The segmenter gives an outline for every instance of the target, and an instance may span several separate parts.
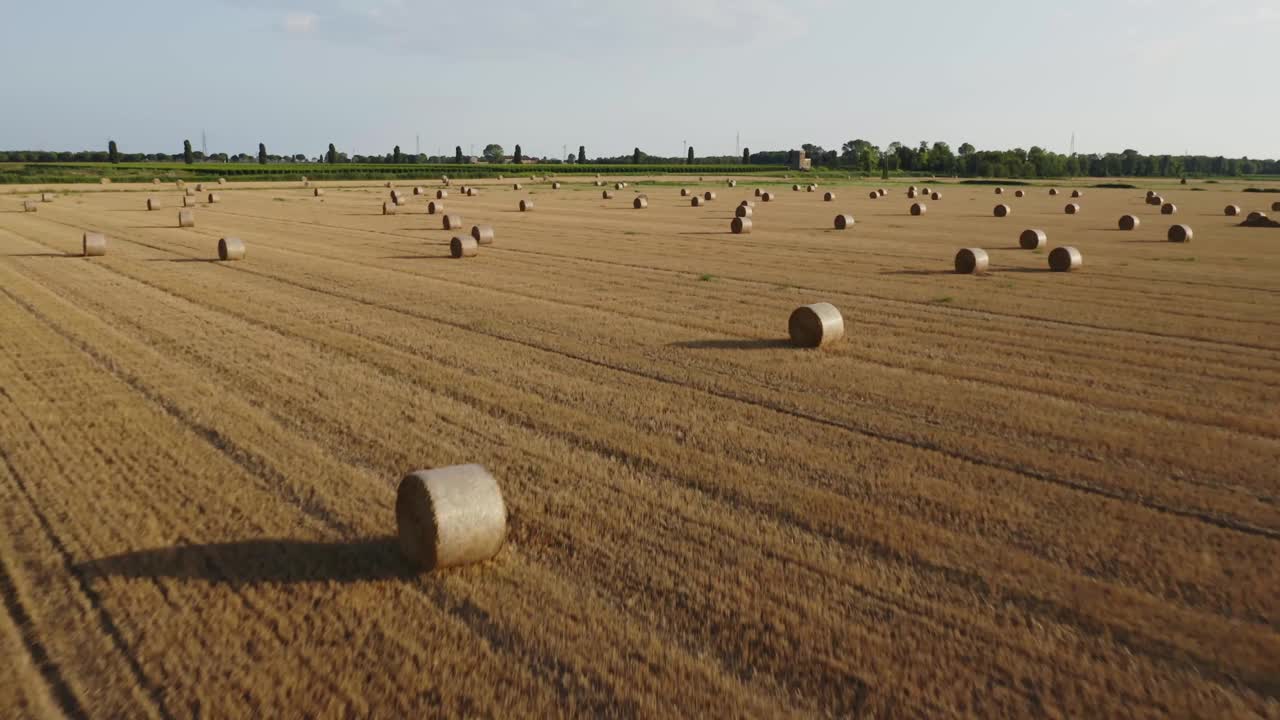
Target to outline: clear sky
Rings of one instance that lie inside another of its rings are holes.
[[[124,152],[180,152],[182,140],[207,131],[210,152],[255,152],[260,141],[273,153],[319,155],[331,141],[347,153],[414,152],[416,134],[427,154],[520,143],[526,155],[558,155],[585,143],[590,157],[626,154],[635,146],[655,155],[681,155],[686,140],[701,155],[732,154],[737,133],[752,150],[792,148],[808,141],[831,149],[858,137],[881,145],[939,140],[991,149],[1038,146],[1065,153],[1075,131],[1078,151],[1280,157],[1280,0],[914,0],[909,2],[846,0],[440,0],[210,0],[196,1],[0,0],[0,149],[94,150],[113,137]]]

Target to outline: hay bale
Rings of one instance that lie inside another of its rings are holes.
[[[1155,206],[1161,206],[1164,202],[1162,197],[1158,195],[1154,195],[1146,199],[1147,204]]]
[[[38,203],[32,200],[24,200],[23,203],[23,212],[37,212],[38,207]]]
[[[996,187],[994,190],[995,194],[999,195],[1004,193],[1004,189],[1001,187]]]
[[[1263,220],[1267,219],[1267,215],[1265,213],[1257,211],[1253,211],[1248,214],[1245,222],[1248,224],[1258,223]]]
[[[159,200],[155,198],[148,198],[146,202],[146,206],[148,211],[153,211],[157,210],[161,208],[161,204]]]
[[[1020,247],[1027,250],[1034,250],[1043,248],[1047,241],[1047,235],[1043,230],[1035,229],[1026,229],[1021,234],[1019,239]]]
[[[1271,211],[1278,212],[1280,212],[1280,202],[1273,202],[1271,206]]]
[[[811,184],[807,186],[806,191],[811,193],[816,191],[817,189],[817,185]]]
[[[465,257],[472,257],[478,254],[478,244],[474,238],[469,236],[454,236],[450,242],[450,250],[452,258],[459,259]]]
[[[313,197],[322,197],[324,194],[324,189],[316,187],[313,191]]]
[[[462,216],[455,214],[445,214],[442,219],[442,227],[446,230],[457,229],[461,227],[462,223]]]
[[[646,200],[648,200],[647,194],[645,193],[639,193],[634,196],[637,198],[642,198]]]
[[[919,194],[926,197],[930,195],[930,189],[927,187],[923,187],[919,189]]]
[[[557,181],[558,182],[553,182],[550,189],[557,190],[561,188],[561,183]]]
[[[217,183],[220,185],[225,185],[226,183],[227,182],[225,178],[221,177],[217,178]]]
[[[195,191],[198,192],[203,192],[204,188],[202,183],[198,183],[195,187]]]
[[[1177,208],[1175,204],[1171,203],[1164,203],[1161,207],[1161,215],[1172,215],[1177,213]]]
[[[1080,205],[1075,203],[1069,203],[1064,207],[1064,212],[1069,215],[1074,215],[1078,213],[1080,209]]]
[[[912,199],[916,198],[918,194],[915,189],[909,189],[907,192],[908,199]]]
[[[1071,196],[1073,198],[1081,198],[1083,195],[1082,191],[1081,191],[1077,189],[1072,191]]]
[[[207,202],[210,204],[214,204],[220,202],[220,196],[216,193],[210,192],[207,196]]]
[[[887,191],[883,188],[878,188],[878,192],[879,196],[884,197],[887,193]]]
[[[761,202],[770,202],[775,198],[771,192],[766,191],[760,196]]]
[[[910,208],[910,214],[913,216],[919,216],[925,214],[927,211],[927,206],[921,203],[913,203]]]
[[[1173,242],[1182,243],[1191,242],[1193,238],[1193,231],[1189,226],[1183,225],[1174,225],[1169,228],[1167,235],[1168,242]]]
[[[442,214],[445,209],[444,203],[438,200],[434,200],[428,202],[427,209],[427,214],[431,215]]]
[[[604,190],[602,193],[602,199],[606,200],[613,199],[614,196],[612,192],[608,190]]]
[[[397,207],[394,202],[389,201],[385,201],[382,205],[382,215],[395,215],[397,212]]]
[[[718,198],[717,197],[716,193],[711,191],[706,191],[703,196],[705,201],[712,201]]]
[[[218,255],[220,261],[229,261],[242,260],[245,256],[245,246],[241,239],[234,237],[224,237],[219,240],[218,245]]]
[[[825,202],[829,202],[834,201],[836,195],[832,192],[828,191],[824,193],[823,199]]]
[[[488,225],[474,225],[471,230],[471,237],[476,241],[478,245],[490,245],[494,243],[494,230],[492,226]]]
[[[735,211],[735,217],[744,218],[751,218],[753,215],[753,207],[745,205],[739,205]]]
[[[1121,217],[1118,222],[1118,226],[1121,231],[1132,231],[1136,229],[1140,226],[1140,220],[1137,216],[1126,214]]]
[[[152,182],[153,185],[157,185],[161,184],[161,180],[157,177],[158,178],[153,178],[151,182]]]
[[[522,189],[522,185],[519,183],[513,183],[512,188],[515,191],[519,191]]]
[[[387,188],[392,188],[394,184],[390,181],[386,181],[384,185]]]
[[[754,208],[756,202],[748,200],[743,200],[739,202],[741,207],[742,206]]]
[[[479,196],[479,192],[477,188],[469,186],[467,189],[466,194],[468,197],[472,197]]]
[[[688,196],[690,192],[688,188],[681,188],[680,192],[680,196],[682,197],[686,197]]]
[[[727,181],[727,186],[731,188],[735,188],[737,185],[737,180],[732,180],[732,179]]]
[[[44,203],[48,203],[53,202],[56,196],[54,193],[41,193],[40,197],[40,201]]]
[[[615,183],[615,188],[616,190],[620,190],[624,188],[625,187],[624,183],[620,182],[616,182],[618,183]]]
[[[446,190],[441,189],[436,191],[436,199],[441,200],[447,198],[449,194]]]
[[[959,274],[981,274],[986,272],[989,266],[989,257],[985,250],[978,248],[963,248],[955,255],[954,264],[955,272]]]
[[[107,246],[107,240],[104,234],[93,232],[84,232],[82,238],[82,254],[86,257],[102,256],[106,254]]]
[[[1238,206],[1232,205],[1227,205],[1224,209],[1224,215],[1231,217],[1238,216],[1241,210]]]
[[[198,204],[198,200],[193,196],[183,196],[183,207],[196,207]]]
[[[397,205],[402,205],[402,194],[397,190],[392,190],[389,195],[392,202]]]
[[[440,179],[445,186],[448,186],[452,183],[449,177],[443,174]]]
[[[940,200],[942,196],[939,192],[936,191],[931,194],[930,198],[935,201]]]
[[[754,191],[754,196],[757,197],[761,197],[764,192],[765,191],[761,188],[756,188]]]
[[[910,193],[916,193],[918,192],[918,188],[916,186],[912,185],[913,186],[909,186],[908,191]]]
[[[412,188],[412,192],[414,196],[419,196],[424,194],[424,188],[420,186],[416,186]]]
[[[1156,194],[1154,190],[1148,190],[1146,193],[1145,197],[1149,200]]]
[[[993,210],[993,216],[1000,218],[1007,217],[1011,213],[1011,209],[1008,205],[1002,204],[997,204]]]
[[[185,188],[184,195],[188,197],[194,197],[196,193],[195,193],[194,189],[190,188]]]
[[[869,198],[873,200],[877,200],[880,196],[878,192],[873,190],[869,194]]]
[[[194,212],[189,209],[180,210],[178,217],[178,226],[181,228],[189,228],[195,226]]]
[[[793,191],[798,192],[801,190],[801,186],[798,184],[793,184]]]
[[[633,201],[633,209],[646,209],[648,206],[648,201],[646,197],[636,197]]]
[[[844,323],[840,312],[831,304],[823,302],[798,307],[790,316],[788,323],[789,334],[792,344],[801,347],[816,348],[831,344],[841,339],[844,334]]]
[[[834,228],[837,230],[844,230],[851,227],[855,224],[855,219],[852,215],[842,214],[837,214],[834,219]]]
[[[698,195],[694,195],[691,199],[690,203],[692,207],[701,207],[704,203],[702,196]]]
[[[1015,197],[1018,198],[1022,198],[1026,195],[1025,194],[1023,190],[1020,189],[1015,191]]]
[[[747,217],[734,217],[731,222],[731,231],[735,234],[750,234],[752,230],[752,220]]]
[[[522,212],[526,212],[534,210],[534,205],[533,201],[525,199],[519,202],[519,210]]]
[[[1059,194],[1059,190],[1056,188],[1050,188],[1048,192],[1049,196],[1056,196]]]
[[[1082,257],[1080,253],[1076,248],[1067,246],[1060,246],[1050,252],[1048,259],[1050,270],[1056,272],[1069,272],[1078,269],[1082,266]]]

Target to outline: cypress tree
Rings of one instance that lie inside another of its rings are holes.
[[[515,145],[513,160],[514,164],[522,164],[523,162],[522,147],[518,144]]]
[[[267,165],[267,151],[264,143],[260,143],[258,150],[258,160],[259,164],[263,165]]]
[[[328,147],[328,150],[326,155],[327,163],[331,164],[335,164],[337,161],[337,153],[335,145],[331,142]]]
[[[695,153],[694,149],[691,145],[688,149],[687,158],[687,164],[691,166],[694,162]]]
[[[117,144],[114,140],[110,140],[108,149],[109,161],[114,164],[119,162],[119,156]]]
[[[744,148],[743,152],[742,161],[743,165],[750,164],[750,153],[749,148]]]
[[[396,145],[393,150],[393,163],[398,164],[402,162],[402,155],[400,146]]]
[[[633,156],[633,164],[639,164],[641,157],[641,152],[638,147],[634,149]]]
[[[184,163],[189,165],[194,163],[193,153],[191,143],[189,140],[184,140],[183,157]]]
[[[585,146],[581,145],[580,144],[577,161],[579,163],[585,163],[587,159],[585,155]]]

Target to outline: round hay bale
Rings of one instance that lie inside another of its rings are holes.
[[[742,206],[754,208],[756,202],[748,200],[743,200],[739,202],[741,207]]]
[[[557,181],[558,182],[553,182],[550,189],[557,190],[561,188],[561,183]]]
[[[690,203],[692,207],[700,207],[705,203],[701,195],[694,195],[691,199]]]
[[[681,188],[680,192],[680,196],[682,197],[686,197],[688,196],[690,192],[688,188]]]
[[[1137,216],[1125,214],[1118,220],[1118,226],[1121,231],[1132,231],[1136,229],[1140,226],[1140,220]]]
[[[488,225],[474,225],[471,230],[471,237],[480,245],[490,245],[494,243],[494,230],[492,226]]]
[[[196,193],[195,193],[194,189],[190,188],[186,188],[184,192],[184,195],[190,197],[194,197]]]
[[[1182,243],[1191,242],[1193,238],[1193,231],[1189,226],[1183,225],[1174,225],[1169,228],[1167,235],[1168,242],[1173,242]]]
[[[770,202],[774,199],[774,195],[770,192],[766,191],[760,196],[761,202]]]
[[[824,193],[823,199],[825,202],[829,202],[834,201],[836,196],[833,192],[828,191]]]
[[[739,205],[735,211],[735,216],[741,218],[751,218],[753,215],[753,208],[745,205]]]
[[[521,200],[519,204],[519,208],[521,212],[526,212],[534,210],[534,205],[533,201],[525,199],[527,200]]]
[[[466,194],[468,197],[472,197],[479,196],[479,192],[477,188],[469,186],[467,189]]]
[[[1224,215],[1231,217],[1238,216],[1241,211],[1239,207],[1234,205],[1227,205],[1224,209]]]
[[[195,187],[195,191],[198,192],[202,192],[204,191],[204,187],[202,183],[198,183]]]
[[[906,194],[908,199],[912,199],[916,198],[918,194],[915,189],[909,189]]]
[[[799,184],[793,184],[793,191],[798,192],[802,189],[801,188]]]
[[[498,181],[499,179],[500,181],[505,179],[505,177],[503,174],[499,174],[497,177]]]
[[[919,216],[925,214],[927,211],[927,206],[923,204],[919,203],[913,203],[910,208],[910,214],[913,216]]]
[[[158,178],[154,178],[153,177],[152,182],[153,185],[157,185],[161,184],[161,180]]]
[[[445,214],[442,219],[442,227],[446,230],[459,229],[462,224],[462,218],[460,215],[452,214]]]
[[[1011,209],[1008,205],[1002,204],[997,204],[993,210],[993,216],[1000,218],[1007,217],[1011,213]]]
[[[1255,223],[1267,218],[1267,216],[1264,212],[1254,211],[1249,213],[1246,219],[1246,223]]]
[[[752,230],[752,220],[747,217],[742,217],[734,217],[731,222],[731,231],[735,234],[749,234]]]
[[[1049,255],[1048,261],[1051,271],[1058,272],[1069,272],[1079,269],[1082,265],[1082,257],[1080,252],[1076,248],[1068,246],[1061,246],[1052,250]]]
[[[308,182],[308,177],[306,176],[300,176],[300,181],[304,183]]]
[[[852,215],[842,214],[837,214],[834,219],[834,228],[837,230],[844,230],[851,227],[855,224],[855,219]]]
[[[318,187],[313,189],[313,197],[322,197],[324,194],[324,190]]]
[[[993,190],[995,194],[999,195],[1004,193],[1004,189],[1001,187],[997,187]]]
[[[596,180],[594,183],[595,186],[600,187],[604,187],[605,183],[604,182],[600,180]]]
[[[886,196],[887,192],[884,188],[878,188],[878,192],[879,196],[883,197]]]
[[[602,199],[608,200],[613,199],[614,195],[611,191],[606,190],[602,192]]]
[[[392,202],[388,201],[384,201],[382,205],[382,215],[395,215],[397,211],[397,206]]]
[[[229,261],[242,260],[245,256],[245,246],[241,239],[234,237],[224,237],[219,240],[218,245],[218,255],[220,261]]]
[[[1081,198],[1083,195],[1082,191],[1081,191],[1077,189],[1072,191],[1071,196],[1073,198]]]
[[[1280,202],[1273,202],[1271,206],[1271,211],[1278,212],[1280,212]]]
[[[811,193],[816,191],[817,189],[817,185],[811,184],[807,186],[806,191]]]
[[[1021,234],[1019,239],[1020,247],[1027,250],[1034,250],[1043,248],[1047,241],[1047,235],[1043,230],[1035,229],[1026,229]]]
[[[1147,190],[1146,193],[1145,197],[1149,200],[1156,194],[1154,190]]]
[[[207,202],[210,204],[214,204],[220,202],[220,196],[216,193],[210,192],[207,196]]]
[[[919,193],[920,194],[926,197],[930,195],[930,189],[927,187],[924,187],[920,188]]]
[[[478,252],[478,244],[473,237],[465,236],[454,236],[450,242],[450,248],[451,256],[456,259],[475,256]]]
[[[757,197],[761,197],[764,192],[765,191],[761,188],[756,188],[754,191],[754,196]]]
[[[1172,215],[1177,213],[1177,208],[1175,204],[1171,203],[1164,203],[1161,207],[1161,215]]]
[[[1016,198],[1022,198],[1026,195],[1025,194],[1023,190],[1019,189],[1020,190],[1016,190],[1014,194]]]
[[[153,211],[157,210],[161,208],[161,204],[159,200],[155,198],[148,198],[146,202],[146,206],[148,211]]]
[[[37,212],[38,208],[38,203],[32,200],[24,200],[23,203],[23,212]]]
[[[792,344],[801,347],[816,348],[831,344],[841,339],[844,334],[844,323],[840,312],[831,304],[823,302],[799,307],[790,315],[788,323],[789,334]]]
[[[908,192],[914,193],[918,192],[918,187],[913,185],[908,187]]]
[[[955,255],[954,264],[955,272],[959,274],[981,274],[987,271],[989,264],[989,257],[985,250],[978,248],[963,248]]]
[[[706,191],[703,196],[705,201],[712,201],[717,199],[717,194],[712,191]]]
[[[873,190],[869,194],[869,198],[873,200],[877,200],[880,196],[878,192]]]
[[[178,215],[178,226],[181,228],[189,228],[195,226],[195,220],[193,211],[189,209],[182,209]]]
[[[1164,202],[1162,197],[1158,195],[1153,195],[1148,197],[1146,201],[1148,205],[1161,206]]]
[[[415,186],[412,190],[413,196],[420,196],[424,194],[424,188],[420,186]]]
[[[441,200],[447,198],[449,194],[446,190],[441,189],[436,191],[436,199]]]
[[[513,183],[512,188],[513,190],[518,191],[522,189],[522,185],[519,183]]]
[[[392,188],[394,184],[390,181],[386,181],[384,185],[387,188]]]
[[[55,194],[46,192],[41,194],[40,198],[41,202],[48,203],[52,202],[56,196]]]
[[[225,178],[221,177],[217,178],[217,183],[220,185],[225,185],[226,183],[227,182]]]
[[[392,202],[398,205],[402,204],[401,202],[402,194],[397,190],[392,190],[389,195]]]
[[[624,188],[626,186],[622,183],[620,182],[616,182],[618,183],[615,183],[615,190],[620,190]]]
[[[444,212],[444,203],[437,200],[429,201],[427,208],[427,214],[432,215],[439,214]]]
[[[107,240],[104,234],[93,232],[84,232],[82,238],[82,254],[86,257],[102,256],[106,254],[107,244]]]
[[[1080,205],[1075,203],[1070,203],[1065,206],[1064,210],[1065,214],[1074,215],[1078,213],[1080,209]]]
[[[183,196],[183,207],[195,207],[198,203],[197,199],[193,196]]]
[[[727,186],[731,188],[735,188],[737,185],[737,180],[732,180],[732,179],[727,181]]]
[[[942,196],[940,192],[935,191],[931,194],[930,198],[935,201],[940,200]]]
[[[1059,194],[1059,190],[1056,188],[1050,188],[1048,192],[1049,196],[1056,196]]]

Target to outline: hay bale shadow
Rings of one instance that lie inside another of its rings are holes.
[[[707,339],[675,342],[670,344],[671,347],[679,347],[689,349],[715,349],[746,350],[759,350],[789,348],[793,347],[790,341],[785,339]]]

